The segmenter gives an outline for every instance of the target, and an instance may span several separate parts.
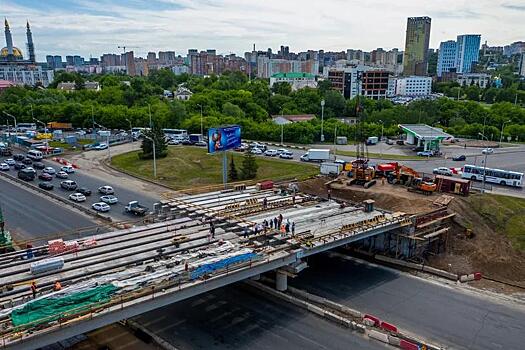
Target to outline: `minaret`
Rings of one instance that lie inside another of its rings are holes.
[[[29,22],[27,21],[26,25],[27,31],[26,29],[27,43],[27,47],[29,55],[29,61],[33,63],[36,63],[36,59],[35,54],[33,41],[32,37],[32,33],[31,31]]]
[[[13,43],[11,34],[9,26],[9,24],[6,18],[5,19],[5,30],[6,44],[8,51],[7,60],[10,61],[14,61],[13,47]]]

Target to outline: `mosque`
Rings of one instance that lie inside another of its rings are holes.
[[[5,32],[6,46],[0,50],[0,62],[5,63],[18,63],[35,64],[36,62],[34,47],[30,25],[28,20],[26,26],[27,48],[29,56],[28,59],[24,60],[22,52],[19,48],[14,46],[9,24],[6,18],[5,20]]]

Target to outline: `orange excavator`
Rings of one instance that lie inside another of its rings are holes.
[[[436,191],[437,187],[435,183],[428,181],[424,181],[424,180],[417,171],[409,167],[401,165],[397,163],[389,163],[394,166],[394,170],[388,173],[387,178],[388,182],[392,184],[401,184],[407,186],[409,191],[414,192],[423,193],[421,194],[429,195]]]

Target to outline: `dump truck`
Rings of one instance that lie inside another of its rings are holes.
[[[130,213],[136,216],[144,216],[149,210],[147,207],[140,205],[138,201],[131,201],[126,205],[125,210],[128,213]]]

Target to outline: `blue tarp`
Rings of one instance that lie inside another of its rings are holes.
[[[226,267],[230,265],[244,262],[248,261],[257,256],[257,254],[253,253],[246,253],[240,255],[228,258],[212,263],[205,264],[200,266],[191,273],[191,279],[195,279],[200,277],[204,275]]]

